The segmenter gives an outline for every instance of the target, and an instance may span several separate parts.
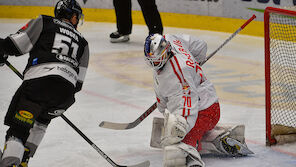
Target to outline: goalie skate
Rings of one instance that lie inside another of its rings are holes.
[[[222,133],[222,134],[215,138],[215,140],[210,143],[212,143],[216,146],[214,147],[218,150],[212,150],[213,152],[211,153],[215,153],[215,151],[217,151],[216,153],[224,155],[237,156],[245,156],[249,154],[254,154],[247,146],[244,139],[244,125],[237,125],[228,129],[226,126],[226,132]],[[225,128],[224,126],[223,130]]]
[[[219,142],[221,150],[219,151],[225,152],[223,153],[228,154],[232,156],[244,156],[250,154],[255,154],[250,150],[248,149],[247,145],[242,143],[237,140],[230,137],[226,134],[221,138],[218,140],[220,140]]]

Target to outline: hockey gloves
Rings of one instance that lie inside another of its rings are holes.
[[[162,139],[161,144],[163,146],[172,145],[178,143],[183,140],[187,133],[188,133],[189,127],[188,123],[187,122],[184,117],[166,112],[164,115],[164,135]]]
[[[6,59],[7,61],[8,56],[3,53],[0,53],[0,66],[1,66],[5,65]]]
[[[3,47],[3,45],[4,39],[0,38],[0,67],[4,65],[6,60],[7,60],[7,58],[8,56],[4,54]]]

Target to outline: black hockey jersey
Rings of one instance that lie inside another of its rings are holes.
[[[84,38],[70,23],[48,16],[42,15],[37,18],[32,20],[15,34],[8,36],[15,46],[20,54],[24,54],[29,52],[29,60],[24,72],[24,80],[28,80],[53,75],[57,75],[64,78],[70,82],[80,90],[85,77],[89,59],[89,50],[87,41]]]

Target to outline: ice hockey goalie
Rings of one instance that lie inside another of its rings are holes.
[[[234,156],[240,156],[252,153],[245,144],[244,139],[244,126],[224,127],[216,126],[220,118],[220,107],[214,86],[207,78],[200,65],[206,58],[207,45],[204,41],[192,36],[183,34],[179,35],[174,35],[168,34],[164,35],[156,34],[151,34],[146,39],[144,47],[145,59],[147,63],[154,71],[154,89],[156,96],[158,109],[164,116],[163,121],[156,119],[156,123],[157,127],[153,127],[152,144],[156,144],[163,149],[163,167],[204,167],[205,165],[201,158],[200,153],[211,153],[224,154]]]

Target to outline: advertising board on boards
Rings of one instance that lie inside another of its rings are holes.
[[[156,3],[160,12],[189,14],[207,16],[211,16],[231,18],[246,19],[256,13],[257,20],[263,20],[263,13],[264,9],[268,6],[279,7],[290,7],[296,5],[296,0],[156,0]],[[7,5],[30,6],[53,6],[58,1],[56,0],[39,1],[33,0],[0,0],[0,5]],[[83,0],[77,0],[82,6],[84,8],[92,8],[109,9],[113,9],[113,0],[87,0],[86,4],[83,3]],[[133,10],[141,10],[137,0],[132,0]]]

